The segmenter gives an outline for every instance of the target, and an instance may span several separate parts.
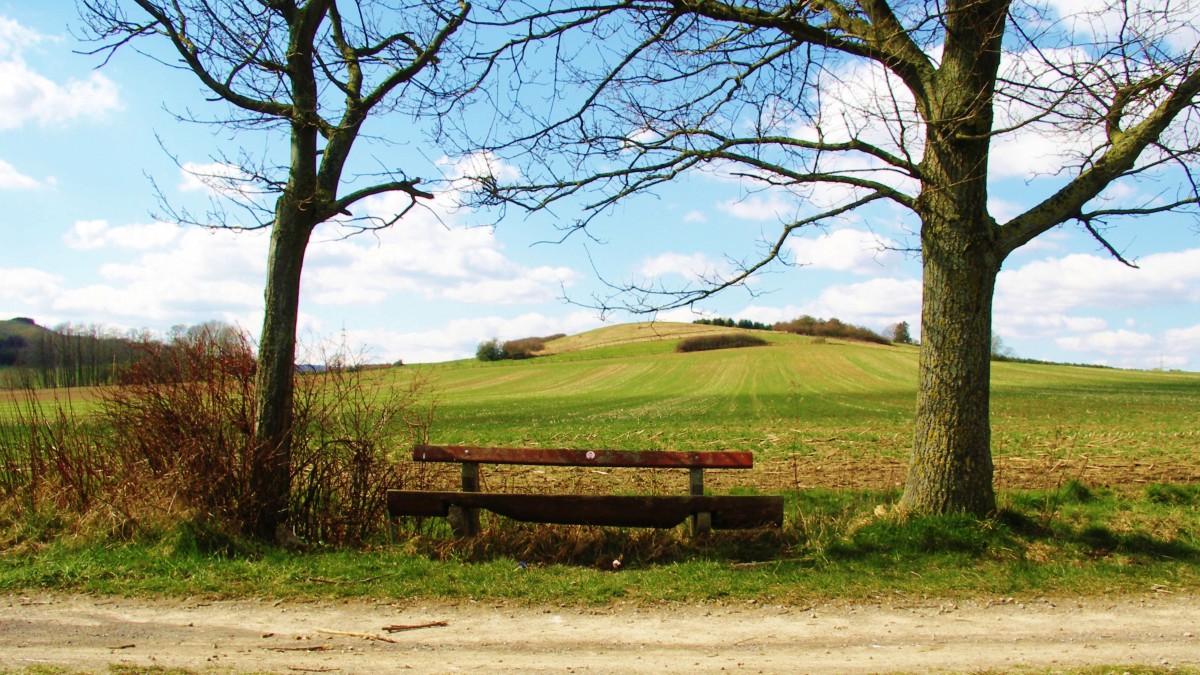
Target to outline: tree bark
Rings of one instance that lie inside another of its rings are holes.
[[[993,251],[952,224],[925,224],[924,273],[921,349],[919,363],[919,391],[912,458],[901,504],[903,511],[918,513],[942,513],[965,512],[985,516],[995,511],[989,413],[992,300],[999,264]]]
[[[312,226],[286,193],[278,202],[271,238],[265,294],[264,321],[260,340],[256,378],[257,417],[255,433],[255,447],[249,472],[249,487],[256,501],[253,521],[250,525],[253,535],[263,541],[275,541],[288,519],[291,473],[291,446],[293,415],[293,391],[295,371],[295,344],[302,265]]]

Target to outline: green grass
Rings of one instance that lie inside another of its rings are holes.
[[[833,598],[864,600],[876,597],[971,597],[1110,594],[1193,590],[1200,581],[1200,515],[1194,507],[1198,489],[1156,486],[1131,493],[1069,483],[1056,491],[1003,492],[1004,511],[986,522],[959,516],[899,519],[885,507],[894,493],[813,490],[789,495],[789,522],[784,532],[718,533],[708,540],[692,541],[681,532],[517,525],[497,518],[485,522],[485,532],[473,540],[452,540],[436,529],[408,526],[395,544],[382,543],[365,551],[319,551],[300,553],[214,539],[183,524],[168,532],[111,543],[70,536],[12,543],[0,558],[0,591],[12,593],[38,590],[150,596],[259,597],[329,599],[348,597],[394,597],[432,599],[505,599],[533,603],[603,604],[617,600],[642,602],[763,599],[788,603]],[[620,573],[611,573],[608,561],[619,556],[625,563]]]

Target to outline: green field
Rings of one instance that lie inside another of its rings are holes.
[[[654,330],[630,337],[631,327],[619,326],[565,339],[575,350],[530,360],[487,363],[464,361],[420,367],[433,377],[438,403],[431,441],[438,443],[556,447],[699,450],[732,449],[754,450],[757,461],[903,462],[909,452],[916,399],[917,347],[887,346],[768,333],[769,347],[675,354],[676,328],[690,332],[690,324],[654,324]],[[1200,374],[996,362],[992,379],[993,452],[1002,470],[1058,463],[1084,471],[1133,476],[1139,466],[1170,480],[1200,480]],[[407,369],[392,369],[379,376],[386,382],[402,382]]]
[[[590,448],[754,451],[757,466],[751,471],[708,471],[705,484],[715,492],[745,491],[783,494],[787,501],[782,532],[721,534],[694,542],[684,532],[536,526],[488,518],[480,538],[455,541],[442,520],[408,523],[358,552],[315,547],[305,555],[257,547],[185,521],[129,520],[100,500],[98,508],[74,520],[46,504],[31,508],[9,500],[0,516],[0,591],[38,588],[109,593],[184,595],[508,597],[537,602],[606,602],[617,599],[869,597],[878,593],[945,595],[1132,592],[1152,587],[1192,589],[1200,578],[1200,467],[1200,374],[997,362],[993,369],[993,438],[1002,513],[989,522],[962,517],[906,519],[889,510],[903,480],[916,399],[917,347],[872,345],[764,332],[768,346],[683,354],[673,351],[680,333],[698,330],[685,323],[611,327],[548,344],[549,355],[522,361],[466,361],[363,371],[372,392],[404,391],[415,376],[430,378],[426,401],[435,408],[428,440],[435,443]],[[686,471],[484,469],[484,489],[554,491],[685,491]],[[455,484],[456,466],[409,467],[403,488]],[[630,572],[617,577],[590,570],[595,560],[625,555]],[[86,416],[95,409],[96,392],[71,391],[70,415]],[[539,566],[539,585],[511,576],[516,560]],[[396,461],[403,462],[409,439],[395,437]],[[11,400],[0,412],[10,417],[17,408]]]

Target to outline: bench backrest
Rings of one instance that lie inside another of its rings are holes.
[[[591,450],[562,449],[416,445],[413,451],[414,461],[534,465],[670,468],[712,468],[749,469],[753,467],[753,454],[747,451],[695,452],[661,451]]]

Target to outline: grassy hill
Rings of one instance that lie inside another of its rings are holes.
[[[605,328],[547,343],[548,356],[529,360],[486,363],[463,361],[424,367],[435,379],[439,407],[431,440],[443,443],[646,449],[749,449],[761,460],[870,467],[895,473],[908,456],[917,394],[917,348],[809,338],[781,333],[754,332],[770,341],[767,347],[682,354],[673,352],[678,339],[700,332],[725,332],[739,329],[657,323]],[[1151,372],[998,362],[993,365],[993,451],[1005,470],[1035,479],[1049,467],[1070,467],[1084,475],[1108,464],[1142,462],[1152,471],[1168,469],[1200,481],[1200,374]],[[395,369],[380,376],[398,382],[408,377],[407,369]]]
[[[32,339],[40,337],[51,330],[38,325],[30,319],[20,318],[15,318],[6,320],[0,320],[0,339],[16,336],[26,339]]]
[[[19,361],[29,346],[41,341],[51,331],[35,324],[32,319],[20,318],[0,321],[0,369],[11,366]]]

